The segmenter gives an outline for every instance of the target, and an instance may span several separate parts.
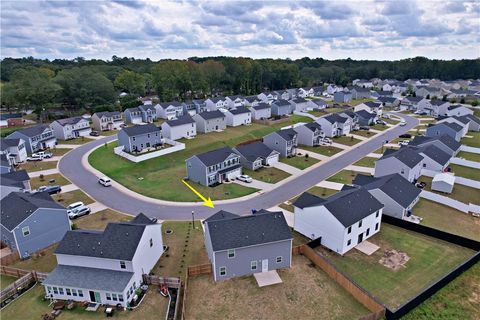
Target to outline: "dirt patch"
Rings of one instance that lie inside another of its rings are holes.
[[[393,270],[393,271],[397,271],[401,269],[402,268],[406,267],[405,265],[408,261],[410,258],[406,253],[397,251],[392,249],[393,250],[386,250],[383,255],[383,256],[379,261],[379,263]]]

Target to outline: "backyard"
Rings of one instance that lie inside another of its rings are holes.
[[[285,179],[290,176],[290,174],[286,172],[276,168],[272,167],[263,167],[254,171],[253,170],[243,169],[243,174],[244,174],[248,175],[254,179],[257,180],[273,184]]]
[[[433,282],[473,255],[475,251],[436,239],[383,223],[380,231],[368,240],[379,246],[379,250],[369,256],[354,249],[350,251],[342,257],[321,247],[317,249],[323,254],[338,268],[347,274],[356,282],[391,308],[395,309]],[[383,258],[387,252],[392,253],[392,249],[405,254],[410,258],[395,271],[379,262]]]
[[[214,282],[211,275],[194,276],[189,278],[186,302],[186,319],[315,319],[356,319],[370,313],[348,293],[305,257],[299,255],[293,257],[292,268],[277,271],[283,283],[259,288],[253,276],[236,278],[225,281]]]
[[[427,184],[424,190],[430,191],[465,203],[472,203],[480,205],[480,201],[479,192],[477,189],[466,186],[456,183],[453,188],[452,193],[448,194],[443,193],[436,191],[431,191],[432,177],[421,176],[418,180],[426,183]]]
[[[60,174],[56,173],[58,174],[44,175],[42,180],[41,177],[34,177],[30,179],[30,184],[32,189],[36,189],[41,186],[50,185],[58,185],[63,186],[69,184],[70,184],[70,182]],[[51,183],[49,181],[51,180],[55,180],[55,181]]]
[[[351,136],[338,136],[340,137],[336,137],[332,138],[332,141],[337,143],[349,146],[352,146],[362,141]]]
[[[54,200],[60,203],[65,207],[72,203],[80,201],[87,205],[92,203],[95,201],[89,197],[89,196],[79,189],[71,191],[67,192],[53,195]]]
[[[232,147],[242,142],[258,139],[269,133],[296,122],[311,122],[310,118],[295,116],[290,116],[290,122],[269,126],[257,124],[229,128],[222,132],[214,132],[207,134],[200,134],[194,139],[180,141],[186,144],[187,149],[136,164],[113,154],[115,143],[111,143],[94,151],[89,157],[90,164],[108,176],[131,190],[150,197],[166,200],[177,201],[199,201],[198,197],[187,189],[181,180],[186,176],[185,160],[191,156],[226,146]],[[223,184],[216,187],[206,187],[192,182],[192,186],[205,196],[210,197],[214,200],[227,199],[239,197],[252,193],[257,190],[236,184]],[[314,161],[310,158],[309,163]]]
[[[297,168],[301,170],[303,170],[319,162],[319,160],[312,157],[298,156],[294,156],[296,157],[284,158],[280,158],[280,162],[284,163]]]
[[[465,137],[461,139],[461,143],[468,146],[480,148],[480,132],[474,132],[470,131],[466,134],[469,136],[472,136],[472,138],[468,137]]]
[[[480,219],[473,216],[435,202],[424,199],[420,199],[413,209],[413,214],[423,218],[421,224],[447,232],[455,234],[478,241],[480,241]]]
[[[73,139],[65,140],[58,140],[58,144],[73,145],[79,145],[84,144],[89,142],[94,141],[94,139],[86,137],[82,137]]]
[[[457,157],[466,159],[467,160],[473,161],[480,162],[480,154],[472,153],[468,152],[460,151],[457,156]]]
[[[480,180],[480,169],[477,169],[469,167],[459,165],[455,164],[449,164],[449,166],[455,174],[457,176],[475,180]]]
[[[13,277],[2,275],[0,275],[0,289],[2,290],[11,284],[18,279]]]

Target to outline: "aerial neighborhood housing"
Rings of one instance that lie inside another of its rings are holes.
[[[82,117],[73,117],[64,119],[56,120],[50,124],[56,138],[60,140],[67,140],[82,137],[86,137],[90,135],[91,129],[90,124],[88,120]]]
[[[279,117],[287,115],[291,113],[292,113],[292,106],[290,102],[286,100],[275,100],[271,105],[271,115],[275,117]]]
[[[57,140],[52,129],[48,125],[40,124],[34,126],[18,130],[14,132],[7,136],[8,139],[14,139],[16,138],[21,139],[25,142],[25,146],[27,153],[33,153],[42,150],[55,147]]]
[[[27,153],[24,140],[19,138],[0,138],[0,154],[3,154],[9,160],[10,164],[17,164],[21,163],[25,161],[27,157]]]
[[[92,119],[92,124],[94,129],[98,131],[105,131],[120,130],[124,125],[124,121],[123,121],[121,112],[117,111],[106,111],[102,112],[98,112],[93,114]]]
[[[143,151],[144,149],[155,148],[163,143],[161,131],[158,127],[153,124],[148,124],[144,125],[135,125],[131,127],[127,127],[118,132],[118,145],[123,147],[123,151],[130,153],[138,153]]]
[[[24,170],[18,170],[16,171],[6,172],[2,172],[0,176],[0,199],[2,199],[8,195],[12,192],[28,192],[31,190],[30,179],[27,172]]]
[[[279,152],[273,150],[263,143],[259,141],[249,143],[236,146],[233,150],[236,153],[240,156],[240,162],[244,168],[252,170],[256,170],[265,166],[269,166],[274,164],[279,161]]]
[[[86,301],[98,304],[127,307],[135,298],[135,290],[140,287],[143,282],[142,274],[148,274],[163,253],[162,225],[140,213],[132,221],[124,222],[109,223],[104,231],[90,230],[75,230],[69,231],[64,235],[54,253],[57,260],[57,266],[42,283],[47,297],[63,300]]]
[[[155,106],[156,114],[158,118],[169,120],[175,119],[183,115],[184,108],[183,104],[177,101],[174,101],[170,102],[161,102],[156,105]]]
[[[298,133],[298,144],[309,146],[318,146],[325,137],[325,135],[322,129],[321,125],[316,122],[313,122],[302,125],[297,126],[293,129]]]
[[[462,126],[456,123],[450,122],[442,122],[444,123],[439,123],[431,125],[428,126],[426,130],[426,136],[429,137],[433,137],[438,136],[447,135],[456,140],[457,141],[461,141],[459,140],[463,137],[462,135],[464,131]]]
[[[235,107],[228,110],[225,113],[226,118],[227,126],[231,126],[234,127],[242,125],[247,125],[251,123],[252,121],[252,112],[247,108],[243,106],[238,106],[240,107]]]
[[[262,120],[270,118],[272,115],[271,111],[271,107],[268,103],[261,102],[254,106],[250,107],[249,108],[252,114],[252,118],[256,120]]]
[[[204,235],[205,247],[212,265],[213,275],[215,281],[225,280],[230,278],[243,276],[256,273],[291,267],[292,253],[292,235],[282,212],[272,212],[261,210],[255,214],[246,216],[240,216],[224,211],[220,211],[204,220],[205,231]]]
[[[269,134],[263,137],[263,143],[270,148],[278,152],[279,152],[280,156],[284,157],[288,157],[295,156],[298,144],[298,134],[294,129],[290,128],[288,129],[283,129]]]
[[[411,148],[401,148],[398,150],[388,149],[384,152],[382,157],[375,161],[375,165],[374,176],[377,177],[398,173],[410,182],[416,181],[420,177],[423,166],[423,157]]]
[[[168,120],[161,124],[162,136],[167,139],[176,140],[183,138],[191,139],[195,137],[197,133],[195,120],[188,114],[184,115],[177,118],[178,119]]]
[[[198,132],[204,133],[215,132],[221,131],[226,129],[226,115],[222,112],[218,110],[213,111],[208,111],[194,115],[193,118],[195,120]]]
[[[326,137],[334,137],[349,134],[352,129],[353,124],[351,118],[335,113],[319,118],[315,121],[320,124],[324,133]]]

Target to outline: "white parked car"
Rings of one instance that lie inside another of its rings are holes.
[[[331,144],[332,142],[332,140],[330,138],[326,137],[325,137],[320,141]]]
[[[26,158],[27,161],[42,161],[43,159],[43,157],[41,155],[33,154],[31,156]]]
[[[111,180],[109,178],[105,177],[100,177],[102,178],[99,178],[98,182],[105,187],[107,187],[111,186]]]
[[[31,155],[33,156],[39,156],[44,159],[46,158],[50,158],[54,155],[53,154],[48,152],[41,151],[33,154]]]
[[[78,218],[78,217],[89,214],[92,210],[82,202],[77,202],[70,204],[67,208],[67,213],[69,218],[72,219]]]
[[[410,143],[409,142],[408,140],[402,140],[404,141],[400,141],[398,144],[402,146],[406,146]]]
[[[250,176],[246,175],[241,175],[236,178],[239,180],[247,183],[251,183],[252,182],[252,178]]]

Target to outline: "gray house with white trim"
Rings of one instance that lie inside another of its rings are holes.
[[[416,151],[411,148],[402,148],[398,150],[388,149],[384,152],[382,157],[375,161],[374,177],[378,177],[398,173],[410,182],[416,181],[420,177],[423,164],[424,157],[422,156]]]
[[[135,125],[131,127],[127,127],[118,132],[118,145],[123,146],[123,150],[130,153],[137,152],[142,152],[142,150],[150,148],[155,148],[163,143],[162,139],[162,135],[160,129],[152,123],[144,125]]]
[[[269,166],[279,161],[279,152],[272,149],[260,141],[256,141],[251,143],[239,145],[232,150],[240,156],[240,162],[242,165],[244,167],[251,170],[256,170],[265,166]]]
[[[82,117],[74,117],[70,118],[56,120],[49,125],[52,129],[56,138],[60,140],[67,140],[82,137],[88,137],[91,131],[90,124],[88,120]]]
[[[22,139],[25,143],[25,147],[28,153],[34,153],[41,150],[52,148],[57,144],[57,140],[54,135],[53,130],[47,125],[41,124],[37,125],[16,131],[7,136],[8,139],[13,139],[17,138]]]
[[[452,157],[456,156],[460,150],[461,144],[454,139],[447,135],[444,135],[437,137],[415,136],[414,139],[409,142],[408,146],[414,146],[421,147],[429,145],[434,145]]]
[[[321,140],[326,136],[322,129],[321,125],[316,122],[312,122],[303,125],[297,126],[293,129],[298,133],[298,144],[302,145],[311,146],[316,146],[320,145]]]
[[[37,193],[33,194],[20,192],[12,192],[1,199],[0,205],[1,209],[0,213],[1,241],[5,244],[13,251],[17,251],[21,258],[27,258],[32,254],[60,241],[67,231],[71,230],[70,221],[67,214],[67,210],[52,199],[48,193]]]
[[[204,239],[207,252],[212,265],[214,281],[219,281],[252,274],[291,267],[292,255],[292,244],[293,238],[282,212],[272,212],[261,210],[255,214],[246,216],[240,216],[224,211],[220,211],[203,221],[205,228]]]
[[[193,119],[195,120],[198,132],[205,133],[221,131],[226,129],[226,115],[222,112],[218,110],[213,111],[208,111],[198,114],[194,114]]]
[[[249,108],[252,114],[252,118],[256,120],[261,120],[270,118],[272,116],[271,111],[271,107],[268,103],[261,102],[254,106],[250,107]]]
[[[445,123],[431,124],[427,127],[425,135],[428,137],[433,137],[445,135],[448,135],[457,141],[461,141],[463,131],[463,127],[455,123],[447,123],[443,122]]]
[[[161,125],[162,131],[162,136],[169,139],[173,140],[177,140],[183,138],[191,139],[195,137],[197,133],[196,128],[196,123],[191,116],[187,113],[187,114],[179,117],[175,119],[166,121]]]
[[[291,113],[292,113],[292,106],[290,102],[289,101],[280,99],[275,101],[271,104],[271,115],[274,116],[279,117],[287,115]]]
[[[290,128],[276,131],[269,134],[263,137],[263,143],[270,148],[279,152],[282,157],[288,157],[295,156],[298,143],[298,133],[294,129]]]

